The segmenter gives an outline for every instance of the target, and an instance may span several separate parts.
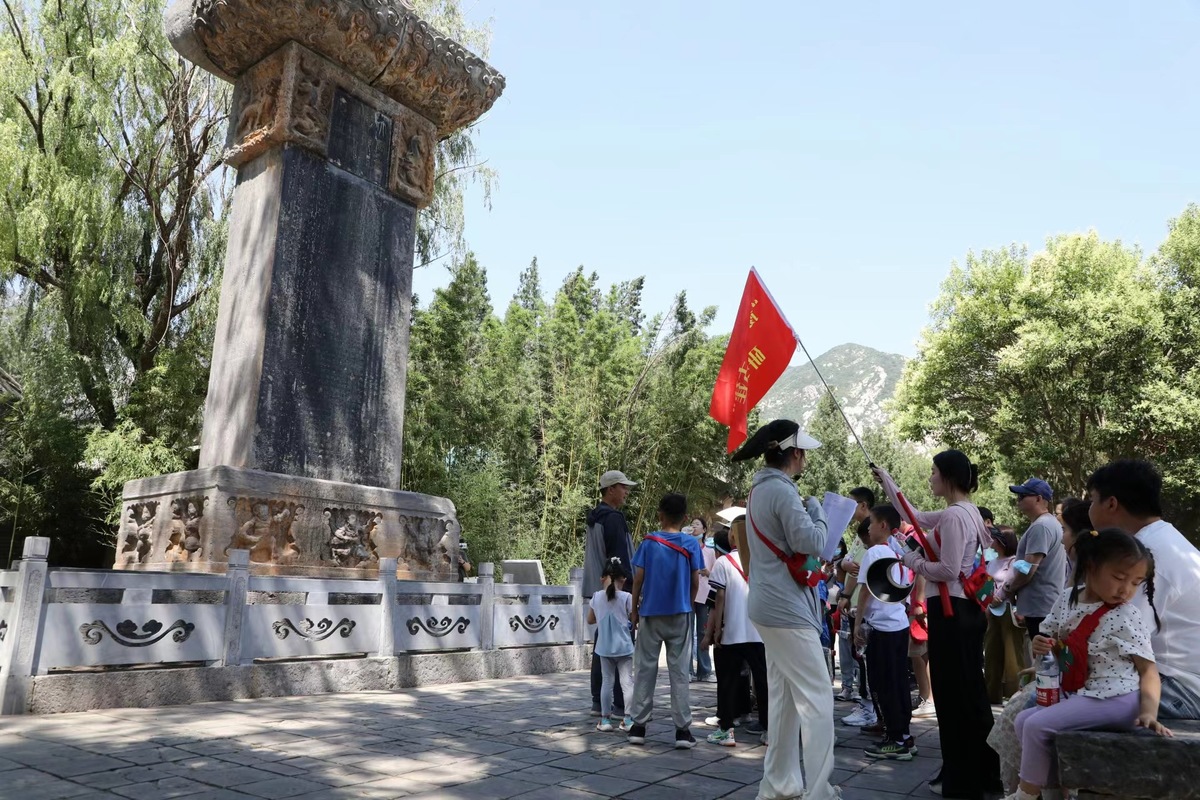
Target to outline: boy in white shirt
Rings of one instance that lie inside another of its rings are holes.
[[[714,644],[714,660],[716,664],[718,704],[718,730],[707,737],[707,742],[724,746],[735,746],[733,719],[737,711],[742,665],[749,666],[758,703],[758,722],[765,733],[768,716],[768,695],[765,647],[760,636],[748,617],[748,582],[739,551],[745,526],[743,517],[734,522],[729,536],[730,552],[717,559],[709,576],[709,582],[716,595],[709,628],[705,635],[705,642]]]
[[[866,755],[873,758],[910,761],[918,750],[909,731],[912,711],[908,682],[909,621],[905,602],[885,603],[872,596],[868,590],[859,595],[857,617],[870,631],[856,630],[855,639],[856,646],[865,646],[869,685],[873,699],[883,719],[884,737],[878,744],[865,749]],[[871,566],[880,559],[898,558],[898,553],[890,544],[891,537],[900,535],[901,515],[890,505],[880,505],[872,509],[868,537],[870,545],[861,562],[860,576],[864,585]],[[898,563],[891,569],[908,571]]]

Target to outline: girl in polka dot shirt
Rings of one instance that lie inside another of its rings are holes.
[[[1129,730],[1141,726],[1161,735],[1172,735],[1157,719],[1161,687],[1146,622],[1141,612],[1128,602],[1139,592],[1143,582],[1153,609],[1153,559],[1148,549],[1134,537],[1116,528],[1080,533],[1075,545],[1076,563],[1072,589],[1065,591],[1041,627],[1042,634],[1033,640],[1033,653],[1038,659],[1053,651],[1059,657],[1065,698],[1054,706],[1029,708],[1018,715],[1015,726],[1022,745],[1019,789],[1005,800],[1034,800],[1054,778],[1052,745],[1055,735],[1061,731],[1098,729]]]

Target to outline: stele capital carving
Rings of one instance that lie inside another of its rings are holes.
[[[432,201],[437,137],[436,127],[428,120],[349,74],[343,69],[292,41],[246,71],[240,78],[236,87],[225,160],[232,166],[244,164],[270,149],[286,142],[296,144],[327,158],[329,128],[335,92],[340,88],[390,118],[392,125],[391,155],[386,189],[420,208]]]
[[[404,0],[175,0],[166,11],[166,30],[173,45],[182,55],[205,69],[231,82],[289,41],[295,41],[432,122],[439,139],[476,120],[492,106],[504,89],[505,78],[488,64],[456,42],[435,30]]]

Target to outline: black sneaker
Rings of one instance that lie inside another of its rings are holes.
[[[627,739],[630,744],[641,745],[645,744],[646,729],[644,725],[634,723],[631,727],[630,727]]]
[[[914,755],[907,741],[900,743],[892,741],[870,746],[864,749],[865,754],[870,758],[903,761],[911,761]]]
[[[687,727],[681,729],[676,729],[675,742],[675,749],[690,749],[695,747],[696,740]],[[631,738],[632,740],[632,731]]]
[[[745,733],[746,732],[753,735],[760,735],[767,729],[755,720],[747,722],[744,726]]]
[[[602,716],[602,712],[601,707],[599,703],[593,703],[590,714],[591,716],[595,716],[597,717]]]

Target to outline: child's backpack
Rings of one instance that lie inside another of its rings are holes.
[[[595,645],[595,654],[602,657],[618,658],[630,656],[634,653],[634,646],[628,625],[620,620],[617,614],[610,611],[598,623]]]

